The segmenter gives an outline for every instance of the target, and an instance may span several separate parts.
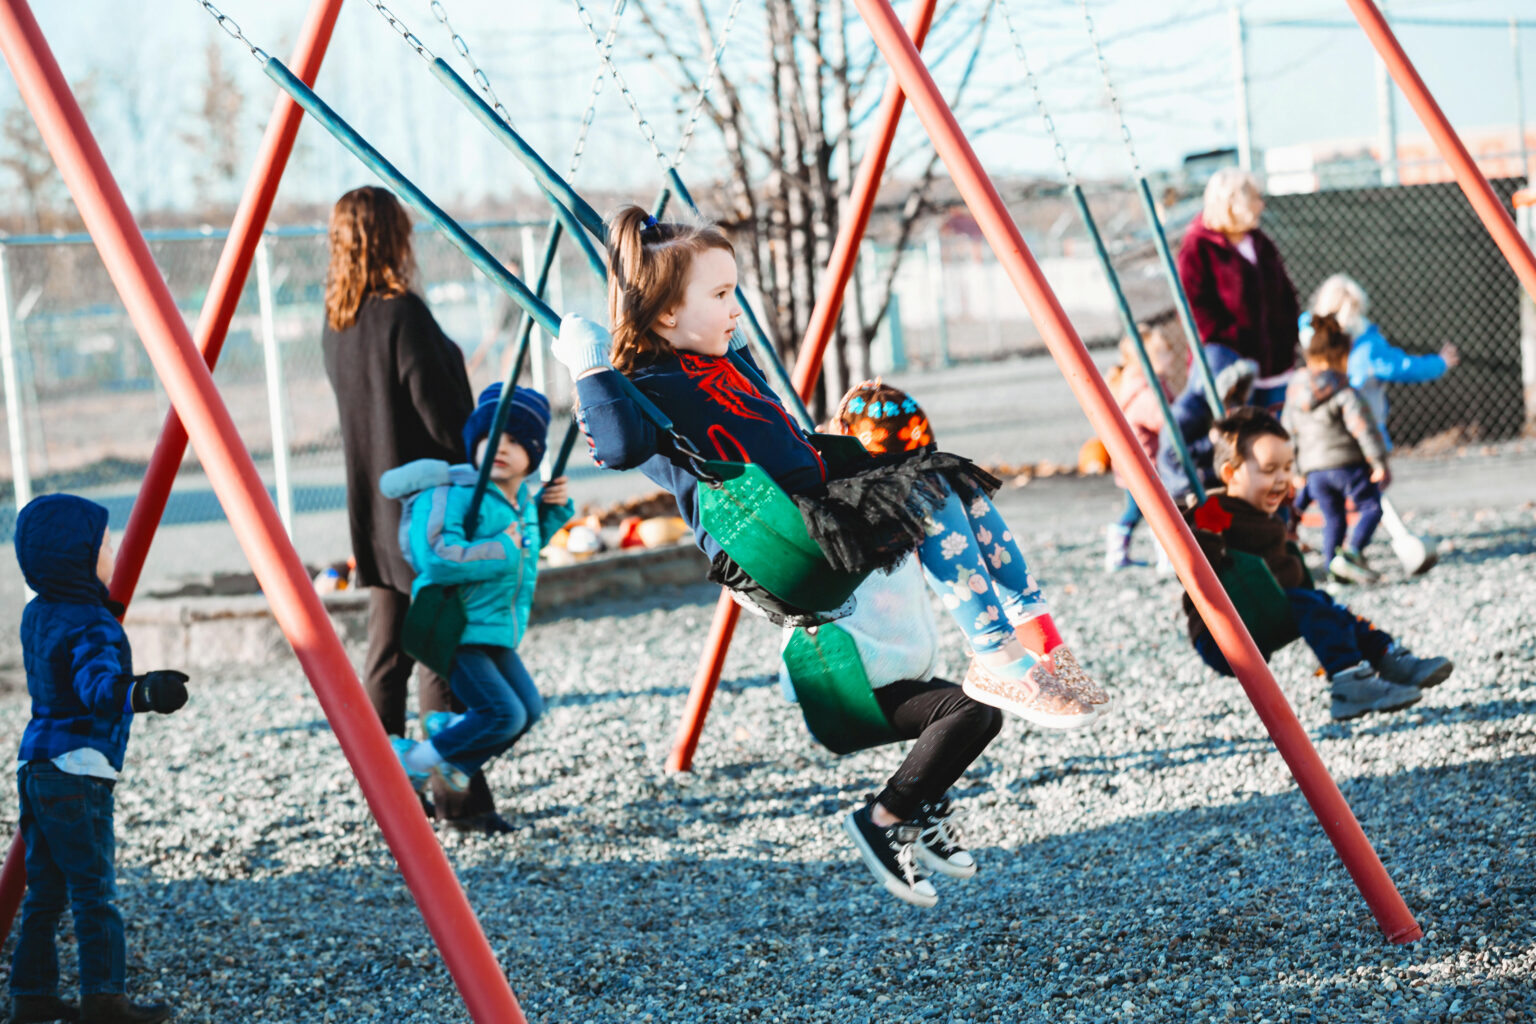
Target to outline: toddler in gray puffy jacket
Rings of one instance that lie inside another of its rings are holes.
[[[1369,583],[1380,579],[1362,555],[1381,519],[1381,489],[1390,482],[1387,442],[1366,401],[1348,382],[1347,369],[1351,340],[1332,316],[1316,316],[1302,333],[1306,364],[1291,377],[1281,422],[1295,440],[1297,472],[1305,477],[1305,496],[1318,504],[1324,519],[1323,556],[1331,576],[1344,582]],[[1347,526],[1346,501],[1353,501],[1359,517],[1347,544],[1342,545]]]

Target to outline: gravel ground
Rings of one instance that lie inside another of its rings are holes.
[[[1442,565],[1417,581],[1396,577],[1350,601],[1420,649],[1454,655],[1457,673],[1412,710],[1334,725],[1310,656],[1297,644],[1274,659],[1276,675],[1427,934],[1413,946],[1387,945],[1234,681],[1213,679],[1182,640],[1174,584],[1143,570],[1103,577],[1097,535],[1050,533],[1031,541],[1032,566],[1051,590],[1063,632],[1115,695],[1113,710],[1093,729],[1061,736],[1011,723],[959,786],[967,833],[983,869],[972,882],[944,882],[936,909],[907,908],[879,891],[838,830],[838,816],[879,785],[900,754],[891,748],[838,759],[813,745],[770,674],[777,638],[763,621],[744,620],[692,776],[670,776],[661,768],[714,601],[707,586],[654,593],[647,601],[574,607],[534,628],[523,653],[552,703],[546,719],[491,775],[517,833],[499,840],[444,836],[448,851],[532,1021],[919,1021],[1530,1021],[1536,1017],[1536,633],[1536,506],[1417,515],[1416,525],[1444,537]],[[202,678],[185,713],[138,724],[117,801],[121,903],[129,922],[130,986],[177,1002],[180,1021],[458,1021],[468,1019],[300,672],[289,665]],[[27,715],[24,694],[0,695],[0,722],[13,743]],[[958,631],[946,626],[949,674],[964,664]],[[15,791],[2,788],[0,816],[14,821]]]

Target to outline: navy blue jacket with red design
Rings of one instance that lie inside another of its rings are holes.
[[[826,470],[819,454],[778,398],[763,382],[757,366],[745,349],[736,353],[753,371],[745,374],[726,356],[714,357],[675,351],[631,373],[630,380],[672,420],[676,430],[708,458],[759,464],[789,494],[803,493],[825,484]],[[578,379],[579,419],[598,465],[613,469],[638,468],[649,478],[675,496],[681,517],[694,529],[696,542],[712,559],[722,549],[700,526],[696,478],[668,458],[675,450],[667,438],[646,418],[609,370]]]

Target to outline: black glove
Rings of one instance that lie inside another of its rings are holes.
[[[185,684],[189,677],[180,671],[172,670],[156,670],[134,677],[132,693],[132,707],[135,712],[153,712],[168,714],[175,712],[186,704],[188,695]]]

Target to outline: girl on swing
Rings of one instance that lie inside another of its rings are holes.
[[[930,447],[910,457],[874,458],[847,476],[830,469],[813,436],[802,431],[765,383],[735,329],[741,310],[734,299],[737,275],[733,246],[714,226],[657,222],[638,206],[621,209],[609,226],[609,311],[612,333],[576,315],[566,315],[552,350],[576,380],[582,425],[599,464],[614,469],[637,468],[676,497],[680,514],[694,527],[696,542],[711,558],[710,580],[726,586],[747,608],[756,605],[778,624],[815,624],[839,615],[787,606],[754,583],[701,526],[696,495],[697,479],[686,456],[643,413],[614,376],[621,372],[672,419],[679,434],[707,457],[757,463],[797,503],[809,533],[834,567],[848,571],[891,570],[939,529],[935,517],[953,501],[969,503],[994,491],[999,482],[966,460]],[[998,617],[983,643],[972,642],[976,656],[965,686],[969,696],[1043,725],[1067,728],[1091,720],[1094,710],[1043,667]]]

